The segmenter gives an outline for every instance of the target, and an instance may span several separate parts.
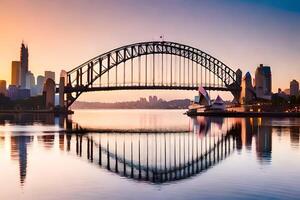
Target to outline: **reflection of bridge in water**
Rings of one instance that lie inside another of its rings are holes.
[[[236,148],[237,142],[240,142],[241,132],[241,126],[238,124],[233,124],[226,132],[219,134],[203,134],[188,132],[190,133],[133,133],[129,134],[121,133],[76,135],[76,145],[75,150],[77,155],[81,157],[86,157],[89,161],[121,176],[140,181],[146,181],[158,184],[168,182],[181,180],[198,174],[216,165],[229,156]],[[68,145],[68,149],[74,149],[69,146],[71,144],[69,140]],[[66,138],[71,141],[71,134]]]

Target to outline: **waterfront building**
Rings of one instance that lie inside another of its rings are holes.
[[[8,90],[8,96],[11,100],[15,100],[18,99],[18,87],[15,85],[9,85]]]
[[[12,61],[11,70],[11,85],[20,86],[20,78],[21,62],[19,61]]]
[[[18,93],[17,99],[26,99],[30,98],[31,94],[31,93],[30,89],[25,89],[19,88],[17,93]]]
[[[54,80],[53,80],[50,78],[48,78],[45,83],[43,89],[43,94],[45,95],[46,99],[46,108],[49,109],[53,108],[55,105],[55,84]]]
[[[262,64],[260,64],[257,68],[255,74],[255,88],[256,96],[261,99],[271,99],[272,91],[272,81],[271,70],[270,66],[265,66]]]
[[[198,89],[200,100],[200,105],[210,106],[211,105],[211,101],[209,95],[206,90],[202,87],[200,86]]]
[[[44,77],[45,75],[45,80],[49,79],[49,78],[53,80],[55,83],[55,72],[51,71],[45,71]]]
[[[28,57],[29,55],[28,50],[28,46],[25,46],[25,45],[23,42],[21,46],[20,59],[20,84],[22,88],[26,88],[26,75],[28,71]]]
[[[5,80],[0,80],[0,95],[2,95],[6,96],[7,95],[6,82]]]
[[[295,80],[292,80],[290,83],[290,95],[293,96],[297,96],[299,93],[299,82]]]
[[[242,86],[241,95],[241,103],[244,104],[248,104],[252,102],[255,98],[255,93],[254,89],[252,85],[252,78],[250,73],[248,71],[243,78],[242,81],[241,88]]]
[[[213,103],[210,108],[210,110],[217,110],[224,111],[226,108],[225,104],[221,97],[218,95],[216,99]]]
[[[9,85],[7,93],[7,95],[11,100],[26,99],[30,98],[30,90],[28,89],[22,89],[14,85]]]

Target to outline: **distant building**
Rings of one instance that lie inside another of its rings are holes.
[[[250,73],[248,71],[244,77],[243,76],[241,87],[242,87],[241,94],[241,101],[239,101],[243,104],[247,104],[251,103],[254,99],[255,97],[255,93],[254,89],[252,85],[252,78]]]
[[[34,74],[29,71],[26,73],[26,89],[30,89],[30,90],[34,87],[35,83],[35,79]]]
[[[288,94],[286,95],[290,95],[290,89],[286,89],[282,91],[284,92],[282,93]]]
[[[142,103],[147,103],[147,99],[146,98],[142,98],[142,96],[139,101]]]
[[[60,75],[60,77],[63,77],[65,81],[65,85],[67,81],[67,72],[65,70],[61,70]]]
[[[43,89],[45,82],[45,77],[40,75],[37,77],[36,89],[37,87],[37,94],[40,95],[43,93]]]
[[[290,83],[290,95],[293,96],[297,96],[299,93],[299,82],[295,80],[292,80]]]
[[[21,62],[19,61],[12,61],[11,70],[11,85],[20,86],[20,78]]]
[[[28,50],[28,46],[25,46],[23,42],[21,46],[20,59],[20,63],[21,61],[20,68],[20,84],[22,88],[26,88],[26,75],[28,71],[28,57],[29,55]]]
[[[16,99],[26,99],[30,98],[31,94],[31,93],[30,89],[18,89],[18,98]]]
[[[6,82],[5,80],[0,80],[0,95],[2,95],[6,96],[7,95]]]
[[[49,78],[53,80],[55,83],[55,72],[49,71],[45,71],[45,75],[44,73],[45,77],[45,80],[49,79]]]
[[[9,85],[7,93],[9,94],[7,96],[12,100],[24,99],[28,99],[30,96],[30,90],[28,89],[21,89],[14,85]]]
[[[149,96],[149,103],[154,104],[158,102],[158,100],[157,96]]]
[[[257,67],[255,74],[255,89],[256,95],[258,98],[267,99],[271,99],[272,91],[272,81],[271,70],[270,66],[264,66],[263,64],[259,64],[261,65]]]
[[[9,85],[8,90],[8,96],[11,100],[15,100],[18,99],[18,87],[15,85]]]

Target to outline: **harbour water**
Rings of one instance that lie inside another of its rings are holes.
[[[135,199],[286,199],[299,199],[300,193],[300,154],[299,143],[300,119],[286,118],[229,118],[207,117],[200,116],[193,118],[183,115],[184,110],[77,110],[69,121],[49,115],[0,115],[0,182],[1,188],[0,199]],[[74,133],[70,130],[64,131],[66,127],[78,127],[91,132],[83,134]]]

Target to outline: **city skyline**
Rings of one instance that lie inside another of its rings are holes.
[[[108,51],[116,47],[140,41],[159,40],[161,35],[167,40],[185,43],[204,50],[221,60],[226,64],[234,69],[242,68],[243,76],[249,70],[253,76],[256,66],[262,63],[272,67],[272,76],[274,80],[272,89],[273,93],[279,88],[289,88],[290,80],[297,79],[300,63],[298,58],[300,45],[297,39],[300,32],[300,4],[290,1],[283,3],[271,3],[267,1],[258,2],[242,1],[232,1],[226,4],[214,1],[207,2],[187,1],[168,1],[151,3],[144,1],[109,2],[91,1],[84,3],[77,1],[70,3],[55,1],[31,1],[3,2],[1,8],[8,8],[0,12],[1,22],[4,26],[1,32],[0,63],[1,70],[0,79],[4,79],[10,84],[10,65],[12,60],[18,60],[19,54],[19,45],[22,40],[29,46],[29,67],[34,74],[42,74],[46,70],[50,69],[59,74],[61,69],[69,70],[81,64],[92,57]],[[140,96],[149,96],[149,91],[131,92],[129,97],[123,92],[100,92],[83,95],[80,100],[98,100],[111,101],[115,98],[133,100]],[[166,99],[187,97],[193,97],[193,92],[154,92],[152,94],[161,96]],[[88,15],[77,14],[88,9],[92,14]],[[106,20],[110,13],[114,13],[109,22]],[[124,24],[122,18],[125,14],[128,23]],[[102,12],[96,12],[95,8],[100,9]],[[14,12],[8,12],[14,8]],[[46,7],[49,12],[45,12]]]

